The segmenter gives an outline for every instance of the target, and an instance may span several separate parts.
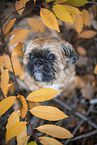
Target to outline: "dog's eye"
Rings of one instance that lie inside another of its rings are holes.
[[[47,57],[47,59],[51,61],[54,60],[55,57],[54,54],[49,54]]]
[[[32,60],[34,57],[35,56],[31,53],[30,52],[29,56]]]

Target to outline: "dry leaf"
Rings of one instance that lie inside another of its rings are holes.
[[[82,46],[78,46],[77,49],[77,51],[80,55],[85,56],[86,56],[86,51]]]
[[[33,18],[29,18],[28,21],[28,23],[32,29],[33,30],[36,32],[43,33],[44,33],[45,29],[44,25],[43,24],[40,20]]]
[[[96,74],[97,76],[97,64],[94,69],[94,74]]]
[[[39,137],[40,142],[44,145],[62,145],[60,142],[53,138],[47,137],[43,136],[45,137]]]
[[[6,129],[10,129],[11,126],[17,124],[15,123],[19,122],[19,116],[20,116],[19,112],[15,111],[10,115],[9,119],[8,117],[8,122],[6,126]]]
[[[2,93],[3,91],[5,98],[7,95],[7,93],[9,89],[9,88],[13,85],[8,83],[9,81],[9,76],[8,69],[7,69],[3,70],[3,71],[1,75],[1,85]]]
[[[82,77],[76,76],[74,82],[75,88],[80,89],[80,88],[84,88],[85,87],[85,83],[84,82],[81,78]]]
[[[23,0],[23,3],[25,4],[30,0]]]
[[[84,38],[89,39],[93,37],[97,34],[97,32],[92,30],[86,30],[82,32],[79,34],[80,39],[81,38]]]
[[[4,67],[8,69],[8,70],[12,72],[13,71],[11,65],[11,63],[9,55],[4,54],[5,58],[4,59]]]
[[[2,66],[5,56],[5,55],[1,56],[0,57],[0,68]]]
[[[79,34],[82,30],[83,28],[83,23],[82,16],[80,15],[76,15],[76,20],[75,18],[74,25],[76,30]]]
[[[6,29],[5,33],[8,33],[9,31],[13,26],[15,22],[16,18],[12,20],[11,20]]]
[[[19,108],[21,112],[21,115],[22,119],[26,116],[28,109],[26,101],[24,97],[24,96],[18,94],[18,96],[17,96],[23,105],[23,107]]]
[[[73,136],[69,131],[64,128],[59,126],[53,125],[49,124],[51,125],[48,124],[46,125],[40,126],[36,128],[37,130],[43,133],[45,133],[54,137],[60,138],[63,139],[73,137]]]
[[[22,47],[24,43],[20,42],[14,47],[14,49],[12,51],[12,56],[24,56],[23,52]]]
[[[88,25],[90,20],[90,16],[87,10],[85,8],[84,10],[83,8],[82,13],[83,25],[84,23],[86,27]]]
[[[41,8],[40,13],[41,18],[43,22],[46,26],[59,32],[60,32],[58,24],[58,22],[55,16],[50,10],[43,8]]]
[[[17,33],[16,34],[12,39],[11,38],[10,45],[12,45],[18,43],[22,41],[26,38],[28,34],[31,30],[26,29],[22,29]]]
[[[19,61],[18,57],[16,56],[12,56],[12,60],[13,66],[15,73],[15,75],[20,77],[20,79],[22,79],[23,73],[22,67],[20,62]]]
[[[19,0],[21,1],[16,1],[15,3],[15,7],[18,13],[21,15],[24,10],[24,6],[25,6],[23,2],[23,0]],[[20,8],[21,10],[19,10]],[[21,9],[21,8],[22,8],[23,9]]]
[[[26,99],[27,100],[35,102],[41,102],[49,100],[56,96],[60,91],[55,90],[51,88],[43,88],[39,90],[36,90],[30,93]]]
[[[81,14],[81,13],[78,8],[72,7],[74,6],[65,5],[64,4],[65,8],[69,11],[69,13],[74,14],[78,15],[76,14]]]
[[[68,22],[73,23],[72,18],[69,12],[66,8],[65,6],[56,4],[56,5],[53,6],[53,10],[56,16],[61,20],[65,22]]]
[[[37,107],[33,107],[30,111],[34,116],[44,119],[51,121],[55,121],[60,120],[64,118],[67,118],[68,116],[58,109],[58,108],[50,106],[35,106]]]
[[[89,1],[85,0],[69,0],[64,3],[70,5],[75,6],[81,6],[87,3]]]
[[[16,98],[15,96],[10,96],[4,99],[0,102],[0,115],[4,114],[13,104]]]
[[[16,124],[12,126],[8,129],[7,128],[6,135],[6,142],[12,139],[12,138],[17,136],[25,129],[27,122],[26,122],[20,121],[22,122],[17,122]]]
[[[9,33],[9,35],[11,35],[16,34],[20,31],[22,30],[20,29],[16,29]]]

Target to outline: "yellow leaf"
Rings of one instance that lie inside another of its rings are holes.
[[[0,57],[0,68],[2,66],[5,56],[5,55],[1,56]]]
[[[69,0],[56,0],[54,4],[63,3]]]
[[[10,140],[14,137],[18,136],[24,129],[25,128],[27,123],[22,121],[20,122],[18,122],[9,128],[6,132],[6,142]]]
[[[39,137],[40,142],[44,145],[62,145],[60,142],[53,138],[47,137]]]
[[[90,16],[87,10],[85,8],[84,10],[83,8],[82,13],[83,25],[84,23],[86,27],[88,25],[90,20]]]
[[[93,37],[97,34],[97,32],[92,30],[85,30],[79,34],[80,39],[81,38],[84,38],[89,39]]]
[[[46,26],[59,32],[60,32],[58,24],[58,22],[55,16],[50,10],[43,8],[41,8],[40,13],[41,18],[43,22]]]
[[[46,3],[48,3],[54,0],[46,0]]]
[[[53,6],[53,10],[56,16],[61,20],[65,22],[68,22],[73,23],[72,18],[70,14],[66,8],[65,6],[56,4],[56,5]]]
[[[30,0],[23,0],[23,3],[25,4]]]
[[[76,15],[76,20],[75,18],[74,25],[76,30],[79,34],[82,30],[83,28],[83,23],[82,16],[80,15]]]
[[[65,2],[66,4],[76,6],[81,6],[87,3],[89,1],[85,0],[69,0]]]
[[[55,121],[60,120],[64,118],[67,118],[68,116],[58,109],[58,108],[50,106],[35,106],[37,107],[33,107],[30,111],[34,116],[44,119],[51,121]]]
[[[21,15],[24,10],[24,6],[25,6],[23,2],[23,0],[19,0],[21,1],[17,1],[16,0],[15,5],[16,10],[18,10],[20,11],[16,11]],[[21,10],[19,10],[20,8]],[[23,9],[21,9],[21,8],[22,8]]]
[[[65,7],[69,12],[69,13],[74,14],[78,15],[76,14],[81,14],[81,13],[78,8],[76,8],[72,6],[67,5],[62,5],[65,6]]]
[[[0,102],[0,115],[4,114],[13,104],[15,100],[16,97],[14,96],[10,96],[4,99]]]
[[[30,101],[37,102],[41,102],[49,100],[56,96],[60,91],[55,90],[51,88],[41,88],[43,89],[36,90],[30,93],[26,99]]]
[[[6,69],[2,72],[1,77],[1,88],[3,92],[5,97],[7,96],[7,93],[9,89],[11,86],[12,85],[8,83],[9,81],[9,76],[8,69]]]
[[[19,61],[18,57],[16,56],[12,56],[12,60],[13,66],[15,73],[15,75],[21,77],[23,74],[23,72],[21,64]]]
[[[8,129],[13,125],[15,125],[18,121],[19,123],[19,116],[20,116],[19,112],[15,111],[10,115],[10,116],[8,120],[8,122],[6,126],[7,130]]]
[[[27,104],[25,98],[21,95],[17,94],[19,95],[17,96],[23,105],[24,106],[20,108],[22,120],[26,115],[28,110]]]
[[[54,125],[50,125],[48,124],[46,125],[40,126],[36,128],[37,130],[43,133],[45,133],[54,137],[61,138],[61,139],[73,137],[73,136],[69,131],[62,127]]]
[[[10,59],[9,55],[6,55],[5,53],[4,65],[4,67],[8,69],[8,70],[12,72],[11,62]]]
[[[94,69],[94,74],[96,74],[97,76],[97,64]]]
[[[12,56],[24,56],[23,52],[22,47],[24,43],[20,42],[14,47],[14,49],[12,51]]]
[[[16,34],[12,39],[11,38],[10,45],[11,45],[15,44],[24,40],[27,36],[30,31],[31,30],[26,29],[22,29],[17,33]]]
[[[27,144],[29,137],[28,135],[27,137],[27,130],[26,125],[25,127],[21,132],[18,136],[17,134],[17,139],[18,145],[27,145]]]
[[[28,23],[32,29],[33,30],[36,32],[43,33],[44,33],[45,29],[44,25],[43,24],[40,20],[32,18],[29,18],[28,21]]]
[[[80,55],[85,56],[86,56],[86,52],[85,48],[81,47],[83,46],[78,46],[77,49],[77,51]]]
[[[13,26],[15,22],[16,18],[12,20],[11,20],[6,29],[5,33],[7,33]]]
[[[27,145],[39,145],[35,143],[37,142],[34,141],[29,142]]]

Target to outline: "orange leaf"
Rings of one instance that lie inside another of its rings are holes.
[[[28,21],[28,23],[32,29],[33,30],[36,32],[43,33],[44,33],[45,29],[44,25],[43,24],[40,20],[32,18],[29,18]]]
[[[23,0],[23,3],[25,4],[30,0]]]
[[[22,121],[20,122],[18,122],[10,127],[6,132],[6,142],[13,138],[14,137],[18,136],[24,129],[25,128],[27,123]]]
[[[22,47],[24,43],[20,42],[14,47],[14,49],[12,51],[12,56],[24,56],[23,52]]]
[[[10,116],[8,120],[8,122],[6,126],[7,130],[8,129],[13,125],[15,125],[18,121],[19,123],[19,118],[20,114],[16,111],[14,111]]]
[[[84,81],[80,78],[82,77],[76,76],[75,77],[74,84],[77,89],[84,88],[85,86]]]
[[[69,117],[66,115],[61,111],[57,108],[56,107],[48,106],[35,106],[37,107],[33,107],[30,111],[31,113],[37,117],[51,121],[61,120],[61,119]]]
[[[0,68],[2,66],[5,56],[5,55],[1,56],[0,57]]]
[[[87,26],[90,20],[90,16],[87,10],[85,8],[84,10],[83,8],[82,13],[83,25],[84,23],[86,27]]]
[[[59,32],[60,32],[57,19],[55,15],[49,10],[45,8],[41,8],[40,13],[41,18],[43,22],[46,26]]]
[[[7,82],[9,82],[9,78],[8,69],[5,70],[4,69],[1,75],[1,88],[5,96],[7,96],[7,93],[9,89],[11,86],[12,85]]]
[[[12,39],[11,38],[10,45],[11,45],[15,44],[24,40],[27,36],[30,31],[31,30],[26,29],[22,29],[17,33],[16,34]]]
[[[49,124],[51,125],[48,124],[46,125],[40,126],[36,128],[37,130],[43,133],[45,133],[54,137],[61,138],[61,139],[73,137],[73,136],[69,131],[64,128],[59,126],[53,125]]]
[[[44,145],[49,145],[47,144],[52,145],[62,145],[60,142],[53,138],[42,136],[44,137],[39,137],[40,142]]]
[[[23,29],[21,29],[17,29],[13,30],[13,31],[8,34],[10,35],[16,34],[21,30]]]
[[[96,74],[97,76],[97,64],[94,69],[94,74]]]
[[[24,118],[26,116],[28,109],[27,104],[25,98],[21,95],[17,94],[19,95],[17,96],[23,105],[24,106],[20,108],[21,113],[21,117]]]
[[[23,2],[23,0],[17,1],[15,3],[16,10],[19,10],[18,12],[21,15],[24,10],[24,6],[25,6]],[[21,10],[19,10],[20,8]],[[22,9],[21,8],[22,8]]]
[[[11,20],[6,29],[5,33],[8,33],[9,31],[13,26],[15,22],[16,18],[12,20]]]
[[[78,53],[83,56],[86,56],[86,51],[82,46],[78,46],[77,49]]]
[[[74,25],[76,30],[79,34],[82,30],[83,28],[83,23],[82,16],[80,15],[76,15],[76,20],[75,18]]]
[[[84,38],[89,39],[93,37],[97,34],[97,32],[92,30],[86,30],[82,32],[79,34],[80,39],[81,38]]]
[[[15,96],[10,96],[4,99],[0,102],[0,115],[4,114],[13,104],[16,98]]]
[[[55,90],[51,88],[41,88],[43,89],[36,90],[30,93],[26,99],[27,100],[35,102],[41,102],[49,100],[56,96],[60,91]]]

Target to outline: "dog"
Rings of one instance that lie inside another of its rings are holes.
[[[72,46],[72,45],[65,41],[61,39],[59,35],[56,31],[49,28],[45,27],[45,33],[41,33],[35,32],[33,30],[29,33],[27,37],[23,42],[24,42],[23,49],[24,52],[23,65],[24,72],[23,77],[24,85],[25,83],[25,88],[31,90],[31,91],[42,88],[52,88],[57,90],[61,90],[63,91],[65,96],[74,96],[74,87],[75,71],[75,67],[74,62],[75,64],[78,59],[78,56]],[[14,27],[14,31],[16,29],[31,29],[27,22],[27,18],[23,18],[22,20],[17,23]],[[40,20],[41,20],[40,17],[36,16],[33,17]],[[13,49],[15,45],[11,46],[10,47],[11,51]],[[11,36],[9,40],[10,41],[11,40],[13,36]]]

